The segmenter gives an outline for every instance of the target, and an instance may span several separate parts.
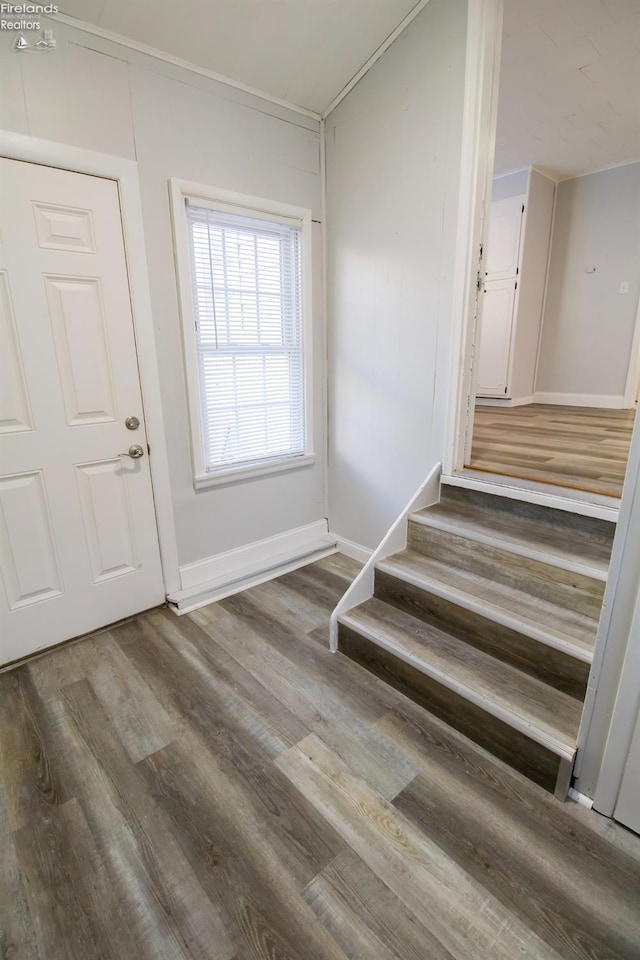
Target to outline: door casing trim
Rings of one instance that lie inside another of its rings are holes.
[[[148,443],[153,453],[149,462],[165,594],[180,588],[178,553],[170,481],[168,454],[162,409],[160,380],[154,331],[137,163],[127,159],[6,131],[0,131],[0,154],[3,158],[33,163],[113,180],[118,184],[133,320]]]
[[[467,39],[460,178],[458,202],[457,243],[455,258],[449,386],[446,410],[445,440],[443,454],[443,476],[451,475],[464,467],[468,439],[471,435],[474,408],[469,399],[475,395],[475,377],[473,359],[477,327],[476,312],[481,308],[476,280],[482,281],[479,249],[485,244],[488,227],[487,197],[490,201],[495,145],[503,11],[503,0],[473,0],[468,7]]]

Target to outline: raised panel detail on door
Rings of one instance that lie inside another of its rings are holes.
[[[91,211],[69,207],[57,206],[41,203],[33,204],[39,246],[44,249],[56,249],[70,252],[95,253],[95,245],[93,223]]]
[[[523,197],[516,197],[492,203],[491,208],[487,244],[486,267],[486,280],[490,281],[515,277],[517,273],[519,258],[523,211]]]
[[[56,555],[42,473],[36,471],[26,474],[0,477],[0,568],[10,610],[14,610],[62,594],[62,588]]]
[[[515,280],[499,280],[486,284],[483,299],[480,343],[478,361],[477,395],[506,397],[515,292]]]
[[[13,306],[11,299],[7,271],[0,271],[0,433],[12,433],[32,430],[32,420],[29,404],[23,364]]]
[[[137,565],[133,532],[133,525],[126,486],[127,472],[137,468],[133,465],[125,465],[120,458],[98,462],[75,465],[93,581],[96,583],[136,571]]]
[[[116,410],[111,372],[111,361],[106,333],[103,300],[99,279],[47,276],[45,280],[50,317],[54,338],[60,383],[69,425],[109,422],[116,419]]]

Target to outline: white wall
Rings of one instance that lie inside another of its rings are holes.
[[[558,186],[549,277],[536,386],[538,393],[585,395],[622,399],[625,390],[640,287],[640,162],[561,182]],[[629,280],[629,294],[619,294],[620,282]]]
[[[323,355],[321,249],[320,224],[314,225],[314,317],[316,366],[315,387],[315,448],[319,458],[316,466],[264,478],[195,492],[191,480],[189,438],[167,181],[176,177],[310,208],[316,221],[320,221],[319,123],[200,76],[53,21],[57,49],[46,53],[17,54],[4,43],[0,52],[0,128],[138,160],[153,312],[158,350],[180,564],[191,562],[319,520],[324,516]]]
[[[329,328],[329,471],[330,527],[335,534],[368,547],[376,545],[436,460],[442,459],[450,343],[452,287],[461,146],[467,0],[432,0],[327,120]]]
[[[527,168],[511,173],[499,175],[493,178],[492,185],[492,201],[495,202],[505,199],[509,199],[518,196],[523,196],[527,193],[529,182],[529,169]]]

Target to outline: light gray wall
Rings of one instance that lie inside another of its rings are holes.
[[[320,220],[319,124],[210,80],[53,21],[57,48],[49,53],[18,54],[3,43],[0,53],[0,80],[4,92],[0,102],[0,128],[132,159],[138,161],[152,302],[159,360],[180,564],[188,563],[318,520],[324,516],[323,353],[321,247],[320,224],[314,224],[315,434],[316,466],[224,487],[194,491],[191,478],[189,436],[167,181],[176,177],[310,208],[316,221]]]
[[[536,391],[623,398],[626,383],[640,287],[640,162],[561,182],[558,186],[548,285],[536,387]],[[620,282],[629,280],[629,294],[619,295]],[[585,272],[595,266],[595,273]]]
[[[368,547],[375,546],[435,461],[442,458],[450,343],[452,287],[461,146],[467,0],[432,0],[327,120],[329,328],[329,477],[330,527],[337,535]]]
[[[494,202],[518,196],[523,196],[527,193],[529,181],[529,170],[525,168],[510,174],[506,174],[494,177],[492,184],[492,200]]]

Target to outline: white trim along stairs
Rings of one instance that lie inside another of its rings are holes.
[[[615,527],[614,522],[440,482],[438,465],[425,482],[338,605],[332,617],[331,646],[357,662],[563,800],[570,789],[579,726],[593,653]]]

